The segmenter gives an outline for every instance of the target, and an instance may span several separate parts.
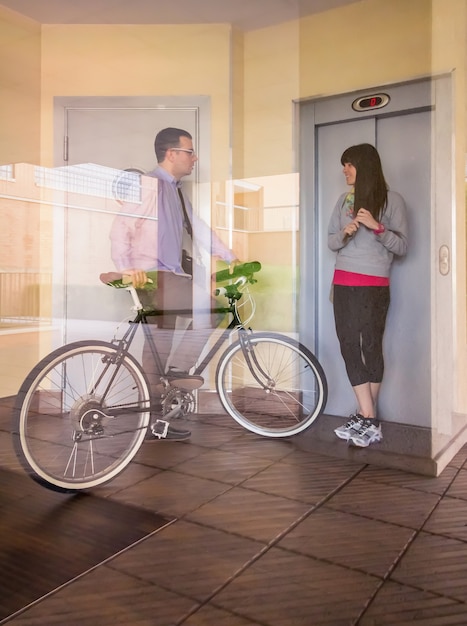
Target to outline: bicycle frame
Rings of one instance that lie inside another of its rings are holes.
[[[135,308],[137,311],[135,318],[129,322],[129,327],[121,339],[115,339],[111,342],[119,348],[119,353],[129,352],[132,343],[139,326],[142,325],[145,338],[149,347],[152,356],[159,371],[163,371],[163,366],[159,353],[157,349],[156,342],[150,328],[151,325],[148,318],[163,315],[165,311],[156,309],[144,309],[140,302],[135,290],[131,286],[127,289],[131,294],[135,303]],[[217,307],[202,312],[210,314],[216,313],[231,314],[232,318],[229,323],[223,331],[202,361],[194,370],[193,375],[200,375],[211,361],[234,330],[247,332],[242,323],[235,306],[235,298],[228,296],[229,306],[225,307]],[[193,312],[183,309],[169,310],[172,315],[189,315]]]
[[[242,276],[234,283],[221,289],[228,301],[228,307],[216,307],[212,309],[201,311],[201,313],[210,314],[217,313],[228,314],[232,316],[230,321],[203,359],[195,368],[191,375],[200,376],[234,331],[238,331],[240,344],[245,360],[252,375],[260,387],[266,390],[270,390],[273,384],[268,375],[261,366],[249,341],[248,337],[251,332],[251,327],[246,329],[237,311],[236,302],[242,297],[238,289],[238,285],[245,285],[248,279]],[[164,372],[164,367],[157,348],[156,341],[150,329],[149,317],[164,315],[165,311],[152,308],[145,309],[138,295],[137,291],[131,284],[125,288],[130,294],[133,301],[133,308],[136,312],[135,318],[129,322],[129,327],[121,339],[115,339],[110,342],[117,347],[119,356],[130,352],[130,348],[138,328],[142,324],[146,344],[149,348],[158,372]],[[184,309],[169,310],[171,315],[191,316],[193,311]],[[168,386],[170,383],[166,377],[161,376],[160,382]]]
[[[267,374],[261,366],[247,338],[252,329],[245,327],[238,313],[236,302],[242,297],[238,287],[244,285],[250,280],[246,276],[240,275],[236,281],[216,291],[216,294],[222,293],[228,300],[228,307],[218,307],[200,312],[206,314],[211,314],[215,313],[230,314],[232,318],[227,326],[217,339],[204,358],[195,368],[191,375],[200,376],[230,336],[233,331],[238,331],[241,348],[250,372],[258,384],[265,390],[270,389],[272,384]],[[156,341],[149,327],[150,323],[148,318],[163,315],[166,311],[150,308],[145,309],[134,286],[130,284],[125,287],[130,294],[133,301],[133,308],[137,313],[135,318],[130,321],[130,326],[121,339],[112,341],[118,348],[120,354],[128,353],[139,324],[143,326],[145,340],[158,371],[163,372],[164,368],[156,345]],[[192,316],[192,311],[184,309],[171,310],[170,315]],[[164,376],[161,376],[161,382],[164,383]]]

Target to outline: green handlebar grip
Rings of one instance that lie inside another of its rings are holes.
[[[253,262],[248,262],[235,266],[231,274],[228,269],[221,270],[215,273],[214,276],[216,282],[221,282],[242,276],[250,276],[260,271],[261,269],[261,263],[256,261],[251,261]]]

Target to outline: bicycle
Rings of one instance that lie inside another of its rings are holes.
[[[216,387],[222,406],[230,416],[249,431],[267,437],[290,437],[307,429],[324,410],[327,398],[327,383],[323,369],[314,355],[296,339],[274,332],[255,332],[247,326],[252,316],[242,322],[241,311],[249,301],[254,315],[254,300],[248,285],[258,281],[253,277],[262,268],[258,262],[239,265],[231,276],[226,269],[215,274],[217,281],[226,284],[216,289],[216,296],[226,296],[229,306],[215,308],[215,312],[230,316],[230,320],[206,355],[188,378],[166,375],[160,379],[162,414],[151,422],[151,400],[149,383],[140,363],[129,351],[140,325],[154,357],[160,363],[160,359],[148,320],[149,316],[161,314],[159,310],[143,307],[137,292],[130,284],[123,284],[121,275],[102,275],[105,283],[129,290],[136,314],[121,338],[114,337],[111,341],[87,340],[70,343],[51,352],[32,369],[19,389],[13,412],[13,437],[16,454],[26,472],[37,482],[56,491],[73,492],[101,485],[117,476],[133,459],[143,442],[149,427],[159,436],[165,437],[170,419],[194,412],[196,403],[190,379],[196,381],[227,340],[229,344],[219,356],[215,376]]]

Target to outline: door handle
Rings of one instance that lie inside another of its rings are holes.
[[[448,245],[442,245],[439,250],[439,270],[441,275],[445,276],[449,273],[450,269],[450,251]]]

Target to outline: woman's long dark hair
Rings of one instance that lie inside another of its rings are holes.
[[[377,221],[380,221],[387,204],[387,193],[388,187],[383,174],[381,162],[379,155],[375,147],[370,144],[364,143],[347,148],[342,155],[341,160],[342,166],[346,163],[351,163],[356,169],[354,214],[361,208],[367,209]]]

